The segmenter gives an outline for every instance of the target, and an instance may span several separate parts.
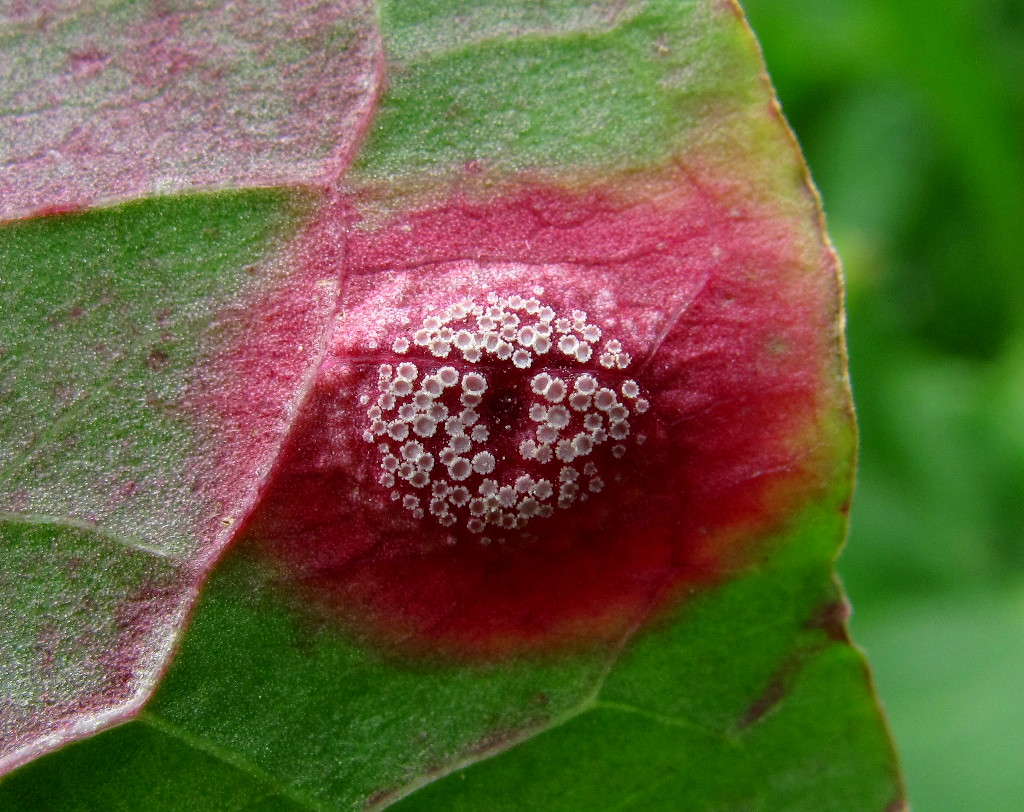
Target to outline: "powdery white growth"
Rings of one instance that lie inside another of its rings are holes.
[[[378,482],[413,518],[437,522],[441,527],[468,532],[482,544],[505,541],[508,533],[523,530],[531,523],[600,495],[619,474],[605,464],[628,454],[632,419],[651,408],[637,381],[620,377],[633,361],[620,340],[590,321],[586,311],[577,309],[565,315],[542,301],[543,289],[537,287],[532,296],[487,294],[482,302],[468,297],[424,318],[420,325],[392,339],[390,351],[407,359],[377,366],[376,401],[365,395],[360,400],[367,421],[361,436],[379,452]],[[515,398],[522,398],[520,425],[511,426],[488,412],[498,386],[507,395],[510,380]],[[630,444],[640,445],[647,437],[637,433]],[[548,370],[528,371],[541,363],[553,364]]]

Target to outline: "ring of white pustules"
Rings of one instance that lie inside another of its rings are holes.
[[[611,442],[611,454],[622,458],[629,442],[644,443],[644,434],[631,435],[630,417],[650,408],[635,380],[625,380],[603,387],[600,370],[583,368],[597,353],[597,366],[625,371],[632,360],[618,340],[608,338],[597,352],[603,330],[587,321],[587,313],[574,309],[571,318],[561,318],[538,298],[489,294],[486,306],[465,298],[438,315],[428,316],[412,336],[395,338],[391,350],[405,356],[414,345],[425,349],[430,358],[378,366],[378,398],[363,397],[368,425],[362,438],[378,447],[381,457],[378,481],[417,519],[432,515],[444,528],[459,524],[487,543],[492,539],[484,532],[521,529],[534,518],[552,516],[555,507],[566,508],[601,491],[605,484],[594,461],[587,459],[599,445]],[[518,443],[518,451],[525,465],[549,474],[547,478],[522,473],[512,481],[501,481],[497,458],[488,446],[489,432],[477,410],[489,385],[485,366],[460,370],[442,360],[455,355],[472,366],[489,357],[525,371],[540,357],[551,354],[551,366],[570,367],[555,374],[540,372],[529,379],[531,435]]]

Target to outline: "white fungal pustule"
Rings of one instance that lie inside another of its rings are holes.
[[[564,382],[559,378],[553,378],[545,390],[544,395],[548,401],[556,403],[561,401],[565,396],[567,389]]]
[[[358,399],[366,417],[360,434],[376,450],[374,482],[415,519],[444,528],[450,543],[467,537],[481,544],[502,543],[533,528],[560,510],[605,499],[610,485],[623,476],[618,461],[647,439],[630,424],[651,408],[638,381],[622,376],[633,360],[621,340],[591,321],[586,309],[560,310],[542,300],[543,289],[535,288],[532,296],[487,294],[480,298],[465,297],[388,338],[380,345],[399,357],[377,366],[371,388]]]
[[[487,380],[482,374],[475,372],[469,372],[464,375],[462,379],[462,387],[467,393],[480,395],[487,389]]]
[[[472,428],[470,436],[473,442],[482,444],[487,442],[490,436],[490,432],[485,426],[477,425]]]
[[[592,400],[590,395],[575,391],[570,395],[569,400],[570,406],[575,410],[581,412],[585,412],[589,410]]]
[[[448,471],[450,476],[453,480],[460,481],[467,479],[472,471],[472,466],[469,460],[457,456],[452,459],[448,466]]]

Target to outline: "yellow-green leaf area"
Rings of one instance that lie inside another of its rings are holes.
[[[561,173],[609,166],[619,170],[662,164],[687,144],[689,131],[710,116],[727,116],[760,92],[756,57],[729,7],[716,10],[702,4],[635,3],[600,16],[573,15],[561,7],[509,16],[478,4],[431,4],[429,10],[397,1],[382,10],[383,35],[393,71],[369,137],[352,170],[357,184],[460,171]],[[465,19],[472,21],[468,40],[434,39],[437,30],[460,29]]]

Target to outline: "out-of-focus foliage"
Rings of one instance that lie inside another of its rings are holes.
[[[830,227],[847,271],[851,367],[861,426],[861,462],[851,538],[839,566],[856,608],[853,635],[868,651],[905,766],[914,810],[1017,810],[1024,792],[1024,542],[1024,81],[1024,5],[1017,0],[830,0],[748,0],[744,4],[763,45],[769,70],[822,193]]]

